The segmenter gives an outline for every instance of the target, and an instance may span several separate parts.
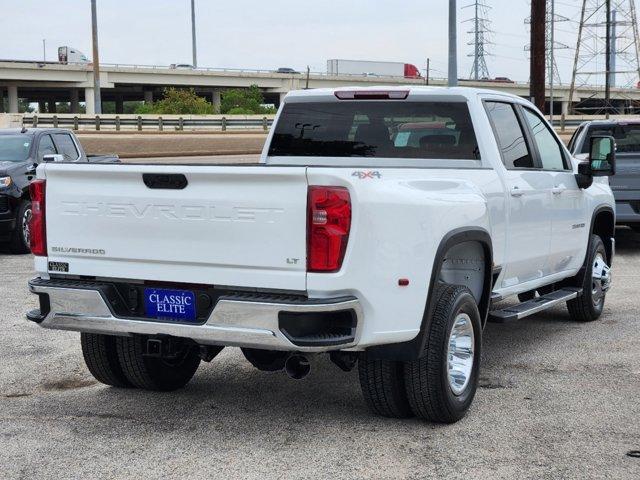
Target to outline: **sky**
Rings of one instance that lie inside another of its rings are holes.
[[[198,65],[202,67],[262,69],[289,67],[302,71],[309,65],[312,71],[326,71],[326,60],[333,58],[410,62],[423,70],[429,57],[432,77],[445,77],[447,68],[447,0],[326,0],[313,2],[282,0],[196,0]],[[100,55],[101,63],[164,65],[172,63],[191,63],[190,0],[97,0]],[[91,57],[90,0],[0,0],[2,11],[0,18],[0,59],[42,59],[45,38],[47,60],[57,59],[57,46],[67,45],[75,47]],[[524,50],[528,40],[529,25],[524,24],[530,8],[529,0],[483,0],[490,8],[488,14],[493,32],[486,50],[491,54],[487,59],[490,75],[524,81],[528,79],[528,52]],[[569,83],[581,0],[556,0],[556,12],[572,20],[557,24],[556,40],[572,48],[556,51],[562,83]],[[470,73],[472,59],[466,56],[473,48],[467,44],[473,37],[466,32],[473,26],[462,21],[473,16],[473,8],[462,8],[472,1],[458,1],[459,78],[467,78]]]

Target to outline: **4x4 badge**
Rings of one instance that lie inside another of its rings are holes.
[[[368,170],[364,171],[354,171],[351,176],[357,177],[360,179],[372,179],[376,178],[380,179],[381,175],[379,171],[373,171]]]

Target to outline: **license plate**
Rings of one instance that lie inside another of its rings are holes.
[[[195,294],[190,291],[166,289],[162,289],[144,288],[145,306],[145,313],[149,317],[166,320],[187,321],[195,321],[196,317]]]

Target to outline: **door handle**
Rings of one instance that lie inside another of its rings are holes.
[[[511,196],[516,197],[520,197],[524,195],[524,191],[519,188],[518,186],[515,186],[511,188],[510,192]]]
[[[551,190],[554,195],[559,195],[563,193],[566,189],[566,187],[561,185],[556,185]]]

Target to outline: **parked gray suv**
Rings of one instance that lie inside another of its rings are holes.
[[[578,158],[582,156],[586,158],[589,152],[590,138],[594,136],[613,136],[616,142],[616,175],[609,177],[609,182],[616,201],[616,217],[617,225],[627,225],[640,234],[640,121],[628,120],[597,120],[582,123],[571,138],[568,147],[572,154]]]

